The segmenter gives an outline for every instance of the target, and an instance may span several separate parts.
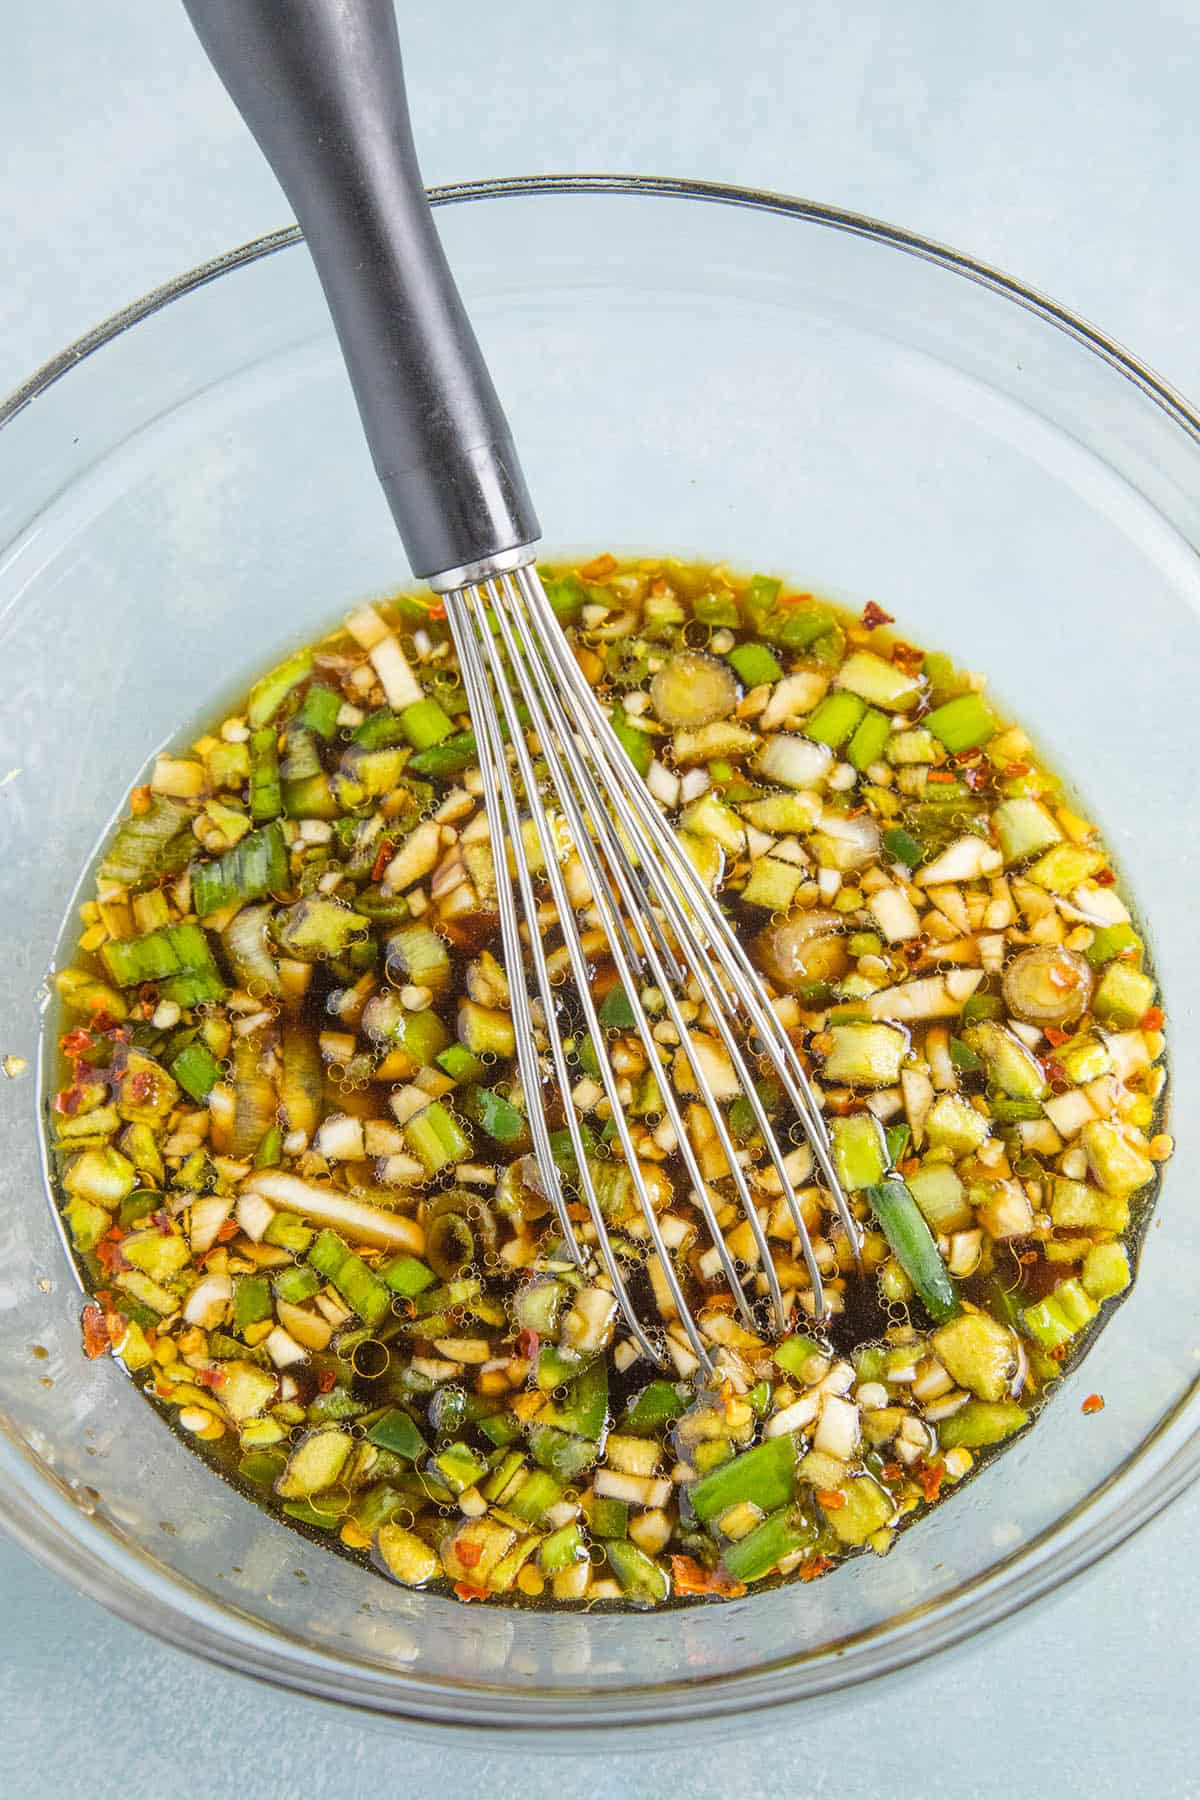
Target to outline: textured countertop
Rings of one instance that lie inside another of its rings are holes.
[[[591,169],[700,176],[805,194],[906,225],[999,265],[1101,324],[1193,398],[1200,394],[1200,234],[1196,230],[1200,120],[1194,100],[1200,17],[1192,0],[1011,0],[1003,9],[952,8],[937,0],[845,0],[839,8],[705,0],[615,0],[590,8],[555,0],[464,1],[457,9],[401,8],[414,120],[428,180]],[[538,1759],[437,1747],[188,1661],[78,1598],[0,1537],[0,1790],[8,1800],[40,1800],[69,1781],[92,1800],[146,1800],[197,1793],[245,1800],[440,1791],[556,1799],[615,1794],[791,1796],[791,1800],[1060,1793],[1181,1800],[1200,1794],[1194,1665],[1195,1570],[1200,1562],[1200,1494],[1192,1493],[1118,1554],[1038,1611],[897,1683],[873,1688],[818,1730],[801,1720],[758,1725],[752,1739],[684,1754]],[[0,289],[0,392],[112,310],[179,271],[287,220],[286,207],[170,0],[44,0],[0,8],[0,88],[6,139],[0,215],[6,270]]]

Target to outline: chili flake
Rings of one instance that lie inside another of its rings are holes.
[[[489,1597],[489,1590],[464,1581],[454,1583],[453,1592],[458,1599],[467,1603],[477,1600],[486,1601]]]
[[[1145,1031],[1160,1031],[1164,1023],[1164,1014],[1161,1008],[1157,1006],[1151,1006],[1140,1019],[1140,1028]]]
[[[93,1360],[103,1354],[112,1347],[105,1315],[98,1304],[90,1304],[84,1307],[81,1317],[85,1353],[89,1360]]]
[[[1094,1393],[1086,1397],[1081,1406],[1081,1411],[1088,1416],[1104,1409],[1105,1403],[1104,1399],[1099,1393]]]
[[[678,1595],[718,1595],[729,1598],[739,1597],[747,1592],[745,1584],[736,1580],[720,1568],[710,1571],[688,1555],[679,1554],[671,1556],[671,1561],[675,1590]]]
[[[834,1559],[825,1555],[816,1555],[805,1560],[799,1567],[797,1571],[800,1580],[807,1582],[820,1578],[834,1566]]]
[[[862,615],[862,623],[869,629],[873,629],[882,625],[894,623],[894,617],[881,608],[874,600],[869,600],[863,610]]]
[[[940,1489],[946,1477],[945,1463],[940,1461],[932,1464],[923,1464],[914,1472],[917,1482],[927,1503],[932,1504],[937,1500]]]
[[[371,878],[375,882],[380,881],[386,868],[394,856],[396,847],[395,841],[390,838],[385,838],[382,843],[374,861]]]

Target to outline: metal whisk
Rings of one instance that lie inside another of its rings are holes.
[[[596,1049],[600,1078],[646,1224],[678,1317],[700,1362],[710,1361],[666,1244],[636,1155],[589,982],[588,958],[559,863],[559,849],[517,708],[522,701],[549,775],[548,790],[561,810],[587,877],[594,908],[651,1069],[659,1069],[659,1049],[640,990],[656,989],[680,1046],[690,1039],[678,992],[691,981],[736,1073],[781,1185],[810,1279],[815,1313],[826,1309],[821,1275],[781,1147],[758,1095],[748,1055],[768,1059],[804,1131],[852,1247],[858,1245],[858,1229],[832,1165],[828,1133],[807,1074],[728,923],[693,871],[630,763],[566,643],[534,569],[529,565],[446,595],[447,611],[475,723],[492,844],[512,847],[517,895],[502,874],[497,889],[505,960],[510,972],[529,964],[548,1034],[548,1061],[567,1125],[600,1257],[628,1326],[644,1355],[659,1357],[632,1304],[600,1205],[574,1106],[534,883],[523,845],[523,820],[532,819],[584,1020]],[[544,1074],[536,1050],[529,994],[519,978],[511,984],[518,1059],[541,1181],[555,1207],[566,1245],[582,1268],[588,1259],[575,1234],[552,1151],[543,1098]],[[779,1330],[784,1326],[783,1298],[756,1204],[717,1096],[697,1055],[689,1058],[693,1080],[722,1151],[754,1239]],[[749,1296],[721,1229],[671,1082],[664,1076],[659,1089],[691,1186],[735,1301],[748,1327],[757,1326]],[[506,753],[501,720],[513,750]]]
[[[657,1362],[662,1355],[636,1312],[603,1214],[577,1113],[523,824],[531,820],[564,949],[617,1137],[672,1304],[702,1367],[712,1364],[661,1229],[635,1149],[589,982],[589,959],[562,871],[548,801],[560,813],[591,892],[590,910],[630,1003],[634,1030],[652,1070],[660,1070],[659,1041],[643,996],[654,988],[729,1169],[780,1331],[786,1324],[783,1297],[749,1178],[698,1050],[692,1052],[685,1003],[717,1034],[779,1181],[807,1270],[816,1317],[828,1308],[820,1270],[780,1142],[755,1087],[754,1067],[767,1060],[805,1137],[855,1257],[860,1233],[832,1163],[829,1137],[813,1087],[748,958],[634,769],[572,654],[531,564],[540,531],[506,422],[438,239],[412,141],[391,0],[184,0],[206,50],[294,204],[326,293],[378,473],[414,571],[443,594],[475,726],[489,826],[495,853],[502,944],[512,997],[517,1054],[539,1174],[570,1254],[585,1268],[593,1255],[575,1230],[551,1143],[548,1111],[562,1111],[598,1257],[638,1348]],[[658,1084],[691,1190],[740,1313],[754,1327],[753,1302],[722,1231],[670,1078]],[[545,1069],[535,1035],[540,1022],[547,1044]]]

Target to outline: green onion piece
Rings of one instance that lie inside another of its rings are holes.
[[[903,1159],[908,1149],[911,1138],[911,1127],[907,1124],[886,1126],[884,1131],[889,1168],[895,1168]]]
[[[600,1439],[608,1416],[608,1372],[605,1357],[601,1354],[593,1359],[570,1383],[562,1402],[545,1407],[537,1416],[538,1421],[579,1437],[595,1442]],[[556,1388],[566,1371],[560,1362],[559,1376],[551,1385]],[[556,1346],[542,1345],[541,1355],[554,1350]],[[542,1373],[539,1356],[539,1386]]]
[[[458,775],[471,766],[477,759],[477,745],[474,731],[465,731],[417,753],[410,760],[408,768],[416,773],[439,779],[448,779]]]
[[[628,1535],[629,1506],[628,1502],[602,1497],[593,1500],[589,1528],[593,1536],[602,1539],[625,1539]]]
[[[960,1038],[952,1036],[949,1043],[949,1054],[952,1065],[964,1074],[975,1074],[980,1072],[984,1066],[980,1057]]]
[[[927,715],[923,723],[952,754],[984,746],[998,729],[996,719],[980,695],[971,691],[950,700]]]
[[[479,1080],[486,1072],[486,1065],[462,1045],[452,1044],[437,1054],[434,1060],[438,1068],[453,1080],[462,1082]]]
[[[268,1168],[278,1166],[282,1158],[283,1129],[276,1123],[270,1126],[262,1138],[254,1154],[253,1163],[254,1168]]]
[[[976,994],[969,997],[963,1004],[961,1019],[964,1026],[984,1020],[998,1020],[1004,1017],[1004,1006],[1002,1000],[997,996],[985,994]]]
[[[413,1462],[428,1449],[426,1441],[409,1414],[402,1409],[396,1408],[388,1411],[369,1428],[366,1434],[368,1440],[376,1446]]]
[[[251,734],[250,745],[249,806],[252,819],[258,823],[267,822],[277,818],[282,810],[282,792],[277,747],[277,734],[271,727]]]
[[[891,734],[890,719],[882,712],[871,707],[864,715],[855,729],[846,752],[847,759],[860,774],[882,758],[884,749]]]
[[[988,1100],[993,1118],[1000,1123],[1014,1123],[1031,1122],[1042,1117],[1044,1109],[1038,1101],[997,1096]]]
[[[475,1485],[486,1472],[487,1464],[464,1442],[457,1442],[448,1446],[431,1460],[430,1468],[456,1495]]]
[[[310,686],[296,718],[298,725],[303,729],[314,732],[325,741],[333,737],[337,728],[337,720],[343,703],[340,693],[320,683]]]
[[[988,1402],[979,1400],[970,1400],[951,1416],[941,1421],[938,1427],[939,1446],[944,1450],[959,1447],[978,1448],[1001,1441],[1027,1425],[1030,1414],[1013,1401]]]
[[[170,1064],[171,1073],[180,1086],[196,1101],[204,1101],[211,1090],[221,1079],[220,1066],[205,1044],[195,1039],[183,1048]]]
[[[1100,966],[1129,951],[1136,951],[1139,959],[1143,948],[1140,937],[1127,921],[1094,928],[1092,942],[1084,953],[1089,963],[1095,966]]]
[[[405,737],[414,749],[420,751],[441,743],[453,734],[453,723],[437,700],[428,697],[410,705],[401,711],[400,718]]]
[[[461,1162],[470,1154],[472,1144],[451,1113],[439,1102],[435,1101],[414,1116],[404,1127],[404,1134],[411,1151],[422,1163],[429,1174],[434,1174],[450,1164]]]
[[[274,823],[247,834],[239,843],[215,860],[194,862],[191,871],[193,906],[202,919],[236,901],[260,899],[284,889],[288,881],[288,856],[281,825]]]
[[[693,616],[697,621],[716,627],[727,627],[736,628],[740,623],[740,613],[735,599],[729,594],[705,593],[697,596],[693,603]],[[757,684],[747,683],[752,686]]]
[[[151,793],[149,811],[124,819],[99,869],[100,879],[132,886],[180,870],[186,862],[195,842],[190,829],[192,814],[188,807],[170,798]]]
[[[744,686],[749,689],[765,684],[776,682],[783,678],[784,670],[772,652],[764,645],[756,643],[748,643],[737,646],[729,652],[726,659]]]
[[[858,695],[844,691],[836,691],[826,695],[809,717],[805,726],[805,736],[813,741],[839,749],[852,734],[865,714],[866,704]]]
[[[893,827],[883,833],[882,844],[890,857],[910,868],[915,868],[923,859],[925,853],[919,841],[902,827]]]
[[[796,1446],[791,1433],[772,1438],[723,1464],[689,1488],[688,1497],[695,1515],[704,1523],[717,1518],[735,1504],[750,1500],[768,1514],[789,1503],[794,1497]]]
[[[267,675],[251,689],[247,713],[247,719],[252,731],[258,731],[270,723],[294,688],[310,674],[312,666],[312,651],[304,648]]]
[[[273,1485],[282,1473],[287,1459],[283,1451],[265,1448],[250,1451],[242,1457],[238,1465],[238,1474],[244,1479],[258,1485]]]
[[[498,1143],[511,1144],[520,1141],[526,1132],[526,1120],[520,1110],[496,1090],[473,1085],[464,1090],[461,1097],[462,1108],[466,1115]]]
[[[608,1560],[626,1597],[636,1604],[652,1605],[668,1597],[669,1585],[665,1572],[657,1564],[634,1544],[621,1540],[613,1540],[604,1544]]]
[[[390,1289],[403,1297],[412,1298],[420,1294],[434,1284],[436,1278],[433,1272],[425,1263],[410,1255],[401,1254],[381,1266],[378,1272],[381,1278]]]
[[[815,1544],[819,1533],[819,1525],[799,1508],[788,1506],[772,1514],[753,1530],[723,1550],[722,1559],[723,1568],[733,1579],[743,1582],[758,1580],[770,1573],[782,1559],[800,1548]]]
[[[587,590],[577,576],[571,575],[559,578],[549,577],[543,582],[546,596],[559,622],[563,624],[576,624],[588,597]]]
[[[928,1226],[906,1184],[898,1176],[864,1190],[872,1209],[893,1253],[908,1276],[929,1313],[936,1321],[941,1322],[955,1315],[959,1309],[957,1293]]]
[[[645,777],[654,758],[654,741],[648,734],[637,729],[629,720],[622,706],[618,705],[612,709],[610,717],[613,731],[640,776]]]
[[[478,1420],[478,1430],[500,1449],[516,1442],[523,1434],[523,1425],[511,1412],[501,1411]]]
[[[319,1292],[322,1285],[320,1274],[313,1268],[302,1263],[282,1270],[274,1277],[273,1284],[274,1292],[279,1299],[291,1304],[301,1304]]]
[[[779,1345],[772,1356],[775,1363],[787,1373],[798,1377],[806,1364],[814,1357],[824,1355],[822,1348],[815,1340],[803,1334],[796,1334]]]
[[[354,731],[352,740],[354,745],[368,751],[402,745],[409,740],[400,716],[386,707],[369,714]]]
[[[545,1575],[553,1575],[563,1572],[584,1558],[586,1551],[578,1524],[570,1523],[553,1532],[542,1541],[538,1550],[539,1563]]]
[[[132,939],[106,941],[100,952],[109,974],[118,986],[125,987],[151,981],[159,984],[160,996],[186,1006],[224,998],[225,989],[202,927],[194,922],[165,927]]]
[[[267,1277],[262,1275],[238,1276],[234,1284],[233,1307],[233,1329],[237,1332],[243,1332],[247,1327],[271,1317],[274,1309],[270,1287]]]
[[[680,1417],[689,1404],[689,1391],[684,1385],[662,1380],[654,1380],[647,1384],[629,1403],[622,1419],[621,1431],[635,1435],[653,1435]]]
[[[632,1029],[635,1023],[634,1015],[631,1003],[623,986],[619,984],[610,989],[599,1010],[598,1016],[600,1024],[606,1028],[614,1028],[620,1030]]]

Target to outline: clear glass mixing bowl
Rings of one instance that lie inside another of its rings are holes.
[[[1136,1289],[1035,1431],[879,1560],[859,1559],[824,1581],[702,1610],[640,1616],[551,1615],[458,1604],[397,1588],[284,1530],[214,1478],[109,1364],[85,1365],[79,1351],[79,1297],[48,1206],[39,1112],[49,1068],[41,1031],[47,971],[63,948],[80,871],[155,747],[282,651],[331,625],[353,599],[400,585],[408,574],[369,465],[314,274],[293,232],[260,241],[153,294],[63,354],[0,413],[0,657],[5,689],[0,757],[0,870],[5,922],[0,1051],[30,1058],[30,1075],[0,1084],[6,1154],[0,1174],[0,1519],[35,1554],[127,1619],[242,1671],[417,1722],[525,1733],[542,1745],[573,1733],[733,1718],[830,1693],[926,1657],[1042,1595],[1122,1541],[1189,1481],[1198,1462],[1196,1279],[1200,1218],[1189,1189],[1198,1054],[1195,781],[1200,762],[1200,423],[1157,379],[1087,326],[1001,276],[896,230],[795,200],[668,181],[569,178],[480,184],[439,193],[439,222],[514,428],[553,549],[663,550],[786,571],[807,586],[878,599],[915,635],[986,671],[1099,813],[1144,908],[1170,1011],[1178,1139]],[[1108,1406],[1085,1418],[1078,1401],[1095,1388]]]

